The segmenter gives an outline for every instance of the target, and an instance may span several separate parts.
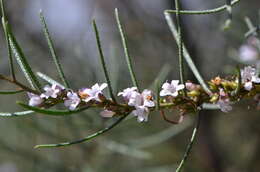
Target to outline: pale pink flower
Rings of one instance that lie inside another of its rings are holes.
[[[51,86],[47,85],[44,87],[45,92],[41,94],[41,98],[45,98],[48,99],[50,97],[55,98],[59,97],[58,96],[64,88],[61,87],[61,86],[54,84],[50,87]]]
[[[80,96],[83,97],[83,101],[88,102],[92,100],[94,100],[100,102],[102,101],[100,100],[99,96],[104,94],[101,92],[108,86],[106,85],[108,84],[104,83],[100,85],[98,84],[93,85],[91,88],[84,88],[79,91]]]
[[[136,109],[132,112],[134,116],[138,116],[137,117],[138,122],[146,122],[148,119],[149,111],[149,107],[154,107],[155,105],[154,101],[153,100],[152,91],[146,89],[141,93],[137,92],[137,89],[134,87],[126,89],[124,91],[119,93],[118,95],[122,95],[128,102],[129,107],[130,106],[134,106],[135,108]]]
[[[190,91],[198,90],[200,87],[200,86],[189,81],[185,83],[185,88]]]
[[[252,46],[248,45],[242,45],[239,50],[239,56],[241,60],[245,62],[257,60],[259,54],[256,48]]]
[[[226,113],[232,110],[231,101],[230,103],[229,99],[219,99],[217,103],[217,104],[220,108],[222,112],[226,112]]]
[[[31,93],[28,92],[27,94],[30,99],[29,101],[29,105],[32,106],[38,106],[43,103],[43,99],[38,95]]]
[[[133,115],[137,117],[137,121],[140,122],[146,122],[148,121],[149,109],[147,107],[143,106],[138,106],[134,108],[136,108],[133,112],[132,111]]]
[[[81,101],[81,100],[77,94],[73,92],[69,91],[67,94],[67,98],[64,102],[64,105],[67,107],[69,107],[69,110],[75,110]]]
[[[167,82],[162,85],[162,90],[160,92],[160,96],[168,96],[177,97],[178,95],[178,91],[182,90],[182,88],[183,90],[185,86],[183,84],[179,84],[179,80],[172,80],[171,83],[169,83]]]
[[[110,118],[114,116],[115,114],[115,112],[109,110],[105,110],[101,112],[100,111],[100,115],[105,118]]]
[[[126,101],[128,101],[130,98],[132,94],[132,93],[137,91],[137,87],[130,87],[132,88],[127,88],[123,90],[123,91],[118,93],[118,96],[122,96],[125,100]]]

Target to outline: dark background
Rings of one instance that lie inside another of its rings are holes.
[[[6,0],[6,12],[15,34],[34,70],[44,73],[58,80],[57,73],[41,29],[38,12],[42,8],[66,75],[74,89],[91,86],[96,82],[100,83],[105,81],[99,61],[91,20],[95,18],[101,33],[101,37],[105,55],[114,89],[118,91],[131,86],[131,81],[127,69],[120,39],[114,16],[114,8],[118,8],[125,28],[129,43],[129,49],[134,61],[134,66],[137,76],[142,88],[148,88],[162,69],[167,65],[170,69],[167,79],[178,79],[178,70],[176,44],[169,30],[162,11],[174,7],[174,2],[170,0],[159,1],[155,0],[30,0]],[[48,117],[36,114],[25,117],[8,119],[4,118],[0,119],[0,172],[50,172],[54,171],[111,172],[165,172],[172,171],[181,159],[195,123],[197,115],[189,115],[182,124],[175,126],[167,123],[156,113],[152,113],[148,123],[139,123],[133,118],[125,121],[108,133],[94,140],[85,143],[64,148],[44,149],[32,149],[36,144],[55,143],[74,140],[88,135],[102,128],[111,121],[102,119],[99,115],[99,111],[91,110],[69,117]],[[244,101],[234,105],[234,111],[228,114],[217,111],[203,111],[202,116],[202,123],[196,143],[185,167],[185,171],[216,172],[231,172],[260,171],[260,151],[259,147],[260,117],[258,112],[251,106],[252,102]],[[260,4],[258,0],[243,1],[233,9],[233,21],[231,29],[227,31],[221,30],[227,16],[225,12],[214,15],[200,16],[186,16],[182,17],[185,41],[195,62],[205,79],[209,79],[218,75],[223,76],[234,73],[234,67],[238,63],[231,54],[239,48],[245,41],[243,36],[247,29],[243,19],[247,15],[256,23]],[[16,100],[28,101],[25,94],[10,96],[0,96],[0,111],[5,113],[23,110],[15,104]],[[214,8],[224,4],[224,0],[209,1],[203,0],[181,0],[183,9],[203,9]],[[8,61],[3,32],[0,36],[0,73],[8,75]],[[15,87],[0,80],[1,90],[7,90]],[[187,67],[185,71],[186,78],[196,81]],[[21,81],[26,82],[20,70],[16,64],[16,70]]]

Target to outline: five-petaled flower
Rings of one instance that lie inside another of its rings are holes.
[[[65,106],[69,108],[69,110],[75,110],[77,106],[78,106],[81,101],[81,100],[78,95],[74,92],[69,91],[68,93],[67,91],[67,99],[65,99],[64,104]]]
[[[183,90],[185,86],[183,84],[179,84],[179,80],[172,80],[171,83],[165,82],[162,86],[162,90],[160,92],[160,96],[168,96],[177,97],[178,95],[178,91],[182,90],[182,88]]]
[[[90,88],[84,88],[80,90],[79,89],[79,94],[83,101],[88,102],[92,100],[94,100],[100,102],[101,102],[100,97],[102,94],[103,96],[102,90],[106,88],[107,87],[107,83],[104,83],[99,86],[100,85],[96,83],[95,85],[94,85]]]
[[[27,94],[30,99],[29,101],[29,105],[32,106],[38,106],[43,103],[43,99],[38,95],[31,93],[28,92]]]
[[[58,96],[64,88],[61,87],[61,86],[54,84],[50,87],[51,86],[47,85],[44,87],[45,92],[41,94],[41,98],[45,98],[48,99],[50,97],[55,98],[59,97]]]

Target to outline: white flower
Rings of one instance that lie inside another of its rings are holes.
[[[133,116],[137,116],[137,121],[140,122],[146,122],[148,121],[149,109],[147,107],[143,106],[138,106],[134,108],[136,108],[132,113],[135,115]]]
[[[83,101],[88,102],[92,100],[99,101],[99,102],[101,101],[99,97],[100,94],[103,95],[102,90],[106,88],[107,86],[107,84],[105,83],[101,84],[100,86],[97,84],[94,85],[90,88],[84,88],[79,91],[80,96],[83,98]]]
[[[245,69],[241,71],[241,75],[242,83],[244,83],[244,88],[249,91],[253,88],[253,83],[260,83],[260,79],[257,75],[256,69],[250,66],[248,66],[244,68]]]
[[[245,62],[257,60],[258,56],[258,52],[256,48],[252,46],[248,45],[242,45],[239,50],[239,56],[241,60]]]
[[[137,91],[137,87],[130,87],[132,88],[127,88],[123,90],[123,91],[118,93],[118,96],[122,96],[127,102],[129,100],[132,94],[132,93]]]
[[[249,91],[253,88],[253,83],[251,82],[245,82],[244,84],[244,88]]]
[[[61,87],[61,86],[54,84],[50,87],[49,85],[48,85],[44,87],[45,92],[41,94],[41,98],[45,98],[48,99],[49,97],[56,98],[57,98],[57,97],[61,92],[64,88]]]
[[[29,103],[30,106],[36,106],[40,105],[43,101],[43,99],[38,95],[31,93],[28,92],[27,94],[29,97],[30,98]]]
[[[133,116],[137,116],[138,123],[139,122],[144,122],[148,121],[149,109],[149,107],[154,107],[155,105],[154,100],[153,102],[152,92],[149,90],[144,90],[141,94],[136,91],[133,91],[130,96],[129,99],[128,105],[136,107],[135,108],[135,109],[132,113],[135,115]]]
[[[100,115],[105,118],[110,118],[114,116],[115,114],[115,112],[109,110],[105,110],[101,112]]]
[[[142,106],[143,104],[143,96],[138,92],[134,91],[134,93],[133,91],[129,99],[128,104],[129,106],[133,106],[137,107],[138,106]]]
[[[167,82],[162,85],[162,90],[160,92],[160,96],[170,96],[177,97],[178,95],[178,91],[184,89],[184,85],[182,84],[179,85],[179,80],[172,80],[171,83],[169,83]]]
[[[217,104],[220,108],[222,112],[226,112],[226,113],[232,110],[231,101],[230,103],[229,99],[219,99],[217,103]]]
[[[75,110],[76,108],[79,104],[81,100],[77,94],[73,92],[70,92],[70,90],[67,94],[67,98],[64,102],[64,105],[67,107],[69,107],[69,110]]]

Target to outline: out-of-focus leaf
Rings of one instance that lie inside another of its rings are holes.
[[[35,112],[33,111],[22,111],[20,112],[0,112],[0,117],[18,117],[23,116],[30,115]]]
[[[54,85],[55,84],[60,86],[64,88],[65,88],[65,86],[56,81],[50,77],[45,74],[44,74],[40,72],[35,73],[42,79],[49,83],[49,84]]]
[[[68,146],[81,143],[95,138],[96,137],[105,133],[113,128],[123,121],[128,115],[129,114],[126,114],[122,116],[113,123],[107,127],[97,132],[86,137],[75,141],[69,142],[60,143],[56,144],[48,144],[38,145],[34,147],[36,148],[48,148],[59,147]]]
[[[19,93],[24,92],[24,90],[8,91],[1,91],[0,89],[0,96],[1,94],[4,95],[16,94]]]

